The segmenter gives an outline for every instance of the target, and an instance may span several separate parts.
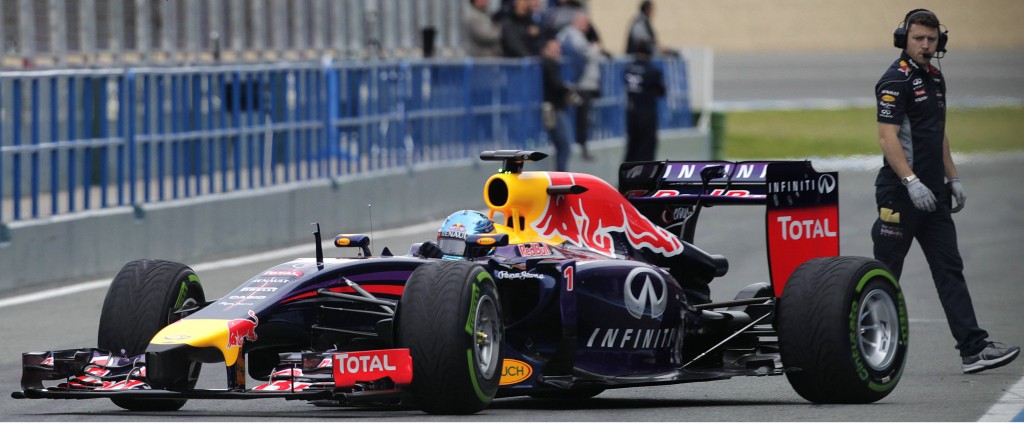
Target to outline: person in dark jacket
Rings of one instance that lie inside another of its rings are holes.
[[[988,333],[979,326],[963,271],[963,262],[957,246],[957,235],[951,215],[964,207],[966,195],[950,151],[950,143],[946,130],[946,89],[944,77],[940,70],[930,64],[931,59],[944,52],[948,35],[941,32],[938,17],[926,9],[916,9],[909,12],[894,33],[894,45],[902,50],[900,57],[890,65],[875,87],[879,141],[883,154],[883,164],[875,181],[878,216],[871,230],[875,258],[887,265],[897,279],[901,276],[904,260],[914,239],[919,243],[929,266],[949,326],[962,359],[962,373],[974,373],[1008,364],[1018,356],[1020,348],[988,341]],[[957,207],[952,208],[952,199],[956,200]]]
[[[541,53],[541,59],[544,100],[543,111],[544,117],[543,121],[549,137],[555,148],[556,171],[567,171],[570,152],[571,147],[569,143],[568,130],[571,123],[567,110],[569,99],[572,93],[570,89],[562,78],[561,73],[561,45],[556,39],[548,39],[544,41]]]
[[[637,54],[641,45],[648,45],[652,54],[659,51],[659,45],[651,22],[654,12],[654,3],[650,0],[645,0],[640,4],[639,12],[631,24],[628,30],[626,49],[626,54]]]
[[[501,44],[504,57],[516,58],[535,56],[539,55],[540,27],[533,21],[532,10],[529,0],[515,0],[512,9],[504,16],[501,26]]]
[[[640,43],[634,56],[635,60],[626,67],[623,76],[627,93],[626,121],[627,127],[627,144],[625,162],[636,161],[649,161],[654,160],[658,142],[657,134],[658,128],[658,101],[666,92],[662,72],[653,66],[651,59],[652,45],[645,43]]]

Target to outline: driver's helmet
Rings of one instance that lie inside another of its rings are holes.
[[[483,248],[478,252],[466,252],[466,239],[468,235],[492,233],[495,228],[493,223],[485,214],[472,210],[462,210],[453,213],[446,218],[438,232],[438,245],[444,254],[446,258],[457,258],[469,256],[476,257],[485,255],[490,248]]]

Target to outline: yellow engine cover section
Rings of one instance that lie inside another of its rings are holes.
[[[673,256],[682,252],[683,244],[674,234],[656,225],[641,214],[613,187],[599,178],[588,174],[559,172],[524,172],[519,174],[509,173],[496,174],[489,178],[484,188],[484,200],[489,209],[489,216],[493,221],[500,213],[502,221],[496,222],[496,231],[508,234],[510,244],[541,242],[552,244],[568,243],[612,257],[616,255],[612,232],[622,233],[631,246],[637,249],[646,248],[665,256]],[[548,195],[547,188],[573,185],[585,187],[586,191],[579,194]]]

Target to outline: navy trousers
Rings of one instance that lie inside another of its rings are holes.
[[[935,192],[938,202],[935,212],[925,212],[914,207],[905,188],[899,185],[878,185],[876,189],[876,201],[878,205],[879,215],[872,229],[875,258],[888,266],[898,280],[901,276],[905,257],[914,239],[918,241],[929,266],[935,286],[949,326],[961,356],[975,355],[985,348],[989,334],[979,327],[968,288],[963,273],[963,262],[958,249],[956,230],[951,215],[950,192],[944,188],[941,192]]]

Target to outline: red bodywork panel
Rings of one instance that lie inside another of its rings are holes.
[[[339,353],[334,355],[333,364],[335,386],[341,388],[353,387],[359,382],[369,382],[379,380],[388,377],[397,385],[406,385],[411,383],[413,375],[412,360],[408,349],[388,349],[380,350]]]

